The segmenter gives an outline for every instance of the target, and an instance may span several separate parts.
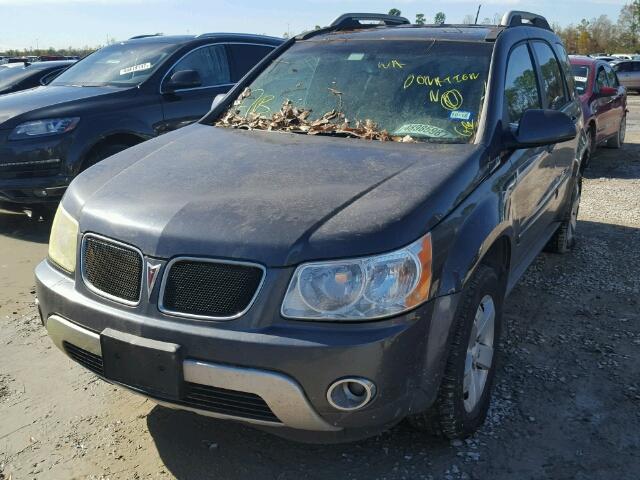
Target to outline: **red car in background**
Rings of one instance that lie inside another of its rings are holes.
[[[611,148],[620,148],[624,142],[626,127],[627,101],[627,95],[625,87],[620,84],[616,74],[608,63],[602,60],[584,56],[569,56],[575,80],[576,88],[582,104],[584,115],[584,127],[590,139],[590,150],[589,159],[599,145],[605,144]]]

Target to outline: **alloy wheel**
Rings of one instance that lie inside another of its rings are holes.
[[[480,401],[486,386],[488,375],[493,364],[495,323],[496,312],[494,300],[490,295],[486,295],[482,299],[477,309],[472,328],[466,356],[463,383],[463,389],[464,407],[467,412],[472,412]]]

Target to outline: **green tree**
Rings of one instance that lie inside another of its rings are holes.
[[[446,20],[446,16],[444,12],[437,12],[434,19],[434,23],[437,24],[444,24]]]
[[[416,16],[415,23],[418,25],[423,25],[426,23],[425,16],[423,13],[417,13]]]
[[[401,15],[401,11],[399,9],[393,8],[389,10],[388,14],[391,15],[395,16],[399,16]]]

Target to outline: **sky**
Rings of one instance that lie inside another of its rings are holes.
[[[424,13],[429,22],[438,11],[445,12],[448,23],[461,23],[465,15],[475,15],[479,1],[457,0],[438,1],[414,0],[156,0],[0,0],[0,50],[30,48],[99,46],[111,38],[118,40],[140,34],[161,32],[165,34],[193,34],[216,31],[257,33],[281,36],[286,32],[296,34],[318,25],[325,26],[343,12],[386,12],[391,8],[397,8],[413,22],[417,13]],[[622,6],[631,0],[484,0],[479,20],[513,9],[533,11],[545,15],[550,22],[564,25],[606,14],[615,21]]]

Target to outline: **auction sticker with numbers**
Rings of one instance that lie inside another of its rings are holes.
[[[123,75],[135,72],[146,70],[151,68],[152,67],[151,63],[143,63],[145,64],[140,64],[125,68],[120,70],[120,75]]]

